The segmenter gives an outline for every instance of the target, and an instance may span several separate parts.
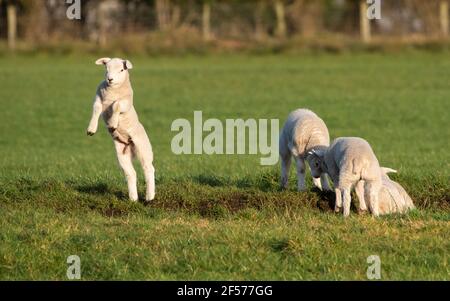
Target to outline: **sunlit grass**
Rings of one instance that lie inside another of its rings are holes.
[[[0,279],[66,279],[66,257],[75,253],[82,258],[82,279],[366,279],[367,257],[373,254],[381,256],[383,279],[449,279],[448,255],[450,230],[449,185],[450,94],[448,73],[450,62],[448,54],[410,53],[387,56],[376,54],[303,56],[228,56],[169,58],[129,58],[135,66],[132,73],[136,109],[151,139],[154,151],[157,180],[157,199],[149,204],[128,202],[125,182],[116,162],[112,143],[102,122],[97,136],[87,138],[85,133],[96,86],[103,76],[103,70],[93,64],[95,58],[77,57],[66,58],[22,57],[0,58],[0,81],[1,125],[0,144]],[[295,191],[295,178],[292,172],[290,190],[282,192],[278,187],[279,165],[264,167],[259,165],[260,155],[188,155],[176,156],[171,152],[170,143],[175,133],[170,131],[171,122],[179,117],[193,120],[193,110],[203,110],[203,118],[251,118],[280,119],[280,127],[290,110],[305,106],[319,114],[328,125],[332,138],[340,136],[362,136],[370,142],[382,165],[397,169],[399,173],[393,177],[412,195],[418,209],[404,216],[397,215],[378,218],[354,213],[346,220],[330,211],[333,195],[311,189],[303,194]],[[139,191],[143,197],[143,178],[140,172]]]

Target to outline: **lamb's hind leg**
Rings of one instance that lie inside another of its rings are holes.
[[[358,182],[355,187],[355,191],[359,201],[359,213],[363,213],[363,212],[367,211],[366,200],[365,201],[364,190],[364,181],[362,180],[358,181]]]
[[[291,163],[291,154],[289,153],[282,156],[280,156],[281,160],[281,182],[280,180],[281,188],[283,189],[287,189],[288,187],[289,178],[289,174]]]
[[[342,190],[343,192],[343,213],[344,217],[348,217],[350,213],[351,199],[351,186],[347,186]]]
[[[137,156],[142,166],[144,173],[146,184],[146,198],[145,196],[146,201],[150,201],[154,199],[155,195],[155,170],[153,164],[153,154],[151,145],[149,140],[145,132],[139,138],[133,139],[134,147]]]
[[[369,207],[371,212],[375,217],[379,216],[379,197],[378,199],[380,189],[382,185],[381,181],[376,180],[372,180],[370,181],[366,181],[364,186],[365,190],[365,195],[368,200]]]
[[[153,200],[155,197],[155,171],[154,167],[152,163],[151,162],[148,166],[144,167],[145,178],[146,182],[146,200],[149,201]]]
[[[137,184],[137,180],[136,173],[133,166],[132,161],[132,154],[130,148],[125,144],[118,141],[114,141],[117,156],[119,164],[124,172],[127,182],[130,200],[134,201],[138,201]]]
[[[341,174],[340,177],[338,187],[342,194],[343,209],[343,213],[344,217],[348,217],[350,213],[351,198],[351,194],[352,182],[351,182],[347,180],[343,180],[344,177]]]

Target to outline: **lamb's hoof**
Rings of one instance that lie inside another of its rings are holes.
[[[87,135],[90,136],[92,136],[96,133],[89,131],[87,131]]]
[[[360,209],[358,211],[358,215],[364,215],[368,214],[367,208],[366,210]]]
[[[334,213],[340,213],[342,208],[343,207],[335,207],[334,211],[336,212]]]

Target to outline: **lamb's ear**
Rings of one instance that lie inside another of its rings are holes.
[[[95,64],[98,65],[106,65],[110,60],[111,62],[111,58],[104,57],[106,58],[100,58],[97,60],[96,60]]]
[[[313,149],[312,152],[313,150],[314,154],[320,158],[323,158],[325,154],[325,150],[323,149]]]
[[[315,153],[317,152],[313,149],[311,150],[307,153],[308,156],[313,155],[317,154]]]
[[[124,68],[125,70],[132,69],[133,67],[132,63],[128,60],[124,60],[123,62]]]
[[[319,159],[323,159],[325,152],[325,150],[319,149],[312,149],[307,152],[305,157],[307,158],[311,156],[315,156]]]
[[[393,173],[397,173],[397,170],[396,170],[389,168],[385,167],[381,167],[381,170],[383,174]]]
[[[315,155],[316,153],[314,149],[312,149],[308,151],[306,155],[306,157],[308,157],[312,155]]]

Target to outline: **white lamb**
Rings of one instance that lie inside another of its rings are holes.
[[[98,126],[98,120],[101,114],[113,139],[119,163],[125,174],[127,180],[129,193],[129,198],[134,201],[138,200],[137,184],[136,173],[133,167],[132,160],[134,156],[137,156],[144,170],[146,185],[146,200],[153,200],[155,196],[155,182],[153,162],[153,154],[151,144],[143,126],[139,121],[138,117],[133,105],[133,92],[129,77],[129,70],[133,68],[130,61],[117,58],[101,58],[96,61],[96,65],[105,65],[106,69],[106,78],[98,87],[94,101],[92,117],[87,130],[87,134],[91,136],[96,133]]]
[[[382,186],[379,192],[379,212],[382,216],[383,214],[400,213],[405,213],[410,210],[415,208],[415,207],[411,198],[400,184],[392,180],[388,177],[388,173],[392,172],[395,173],[396,171],[389,168],[381,167],[382,179]],[[357,194],[363,196],[365,192],[361,191]],[[356,189],[360,189],[362,188],[357,186]],[[365,202],[365,200],[361,200],[359,201]]]
[[[379,191],[382,185],[382,175],[378,160],[368,142],[361,138],[351,137],[336,138],[328,149],[314,149],[308,152],[307,160],[311,168],[312,177],[319,178],[323,173],[327,173],[331,178],[334,184],[336,197],[335,211],[339,212],[343,204],[343,212],[345,218],[350,215],[351,194],[351,189],[355,186],[361,210],[366,210],[365,197],[367,198],[371,213],[375,216],[379,216]]]
[[[314,112],[306,109],[297,109],[289,114],[288,118],[283,127],[279,140],[279,151],[281,159],[281,187],[287,188],[292,155],[296,161],[298,190],[301,191],[305,189],[305,168],[306,170],[305,160],[306,154],[312,149],[318,150],[327,148],[330,142],[328,129],[322,119],[317,116]],[[319,189],[331,190],[328,183],[327,178],[325,173],[320,173],[319,179],[313,178],[314,183]]]

